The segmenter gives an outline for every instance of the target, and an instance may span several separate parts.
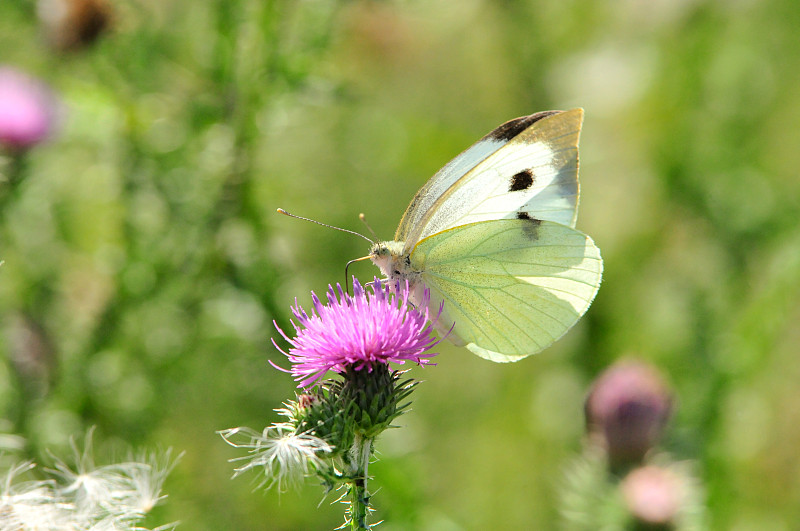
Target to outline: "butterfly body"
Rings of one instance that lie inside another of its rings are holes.
[[[500,362],[515,361],[546,348],[563,334],[584,314],[599,288],[603,262],[591,239],[575,229],[578,202],[577,147],[583,112],[577,109],[565,112],[549,111],[511,120],[491,132],[443,167],[415,196],[401,220],[394,241],[378,242],[370,250],[370,257],[388,279],[409,282],[411,302],[421,304],[426,288],[430,293],[429,307],[435,316],[442,302],[445,309],[435,325],[455,344],[465,346],[481,357]]]

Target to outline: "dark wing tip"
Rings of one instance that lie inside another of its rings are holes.
[[[490,139],[500,141],[509,141],[526,129],[538,121],[549,116],[563,112],[564,111],[544,111],[510,120],[501,125],[484,137],[486,139]]]

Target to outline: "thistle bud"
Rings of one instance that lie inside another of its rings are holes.
[[[76,51],[91,45],[109,28],[111,21],[111,7],[105,0],[39,0],[37,4],[37,13],[42,25],[47,40],[53,48],[62,51]]]
[[[612,467],[641,462],[646,453],[659,442],[672,408],[672,398],[665,382],[655,368],[642,362],[626,361],[616,364],[598,377],[588,395],[585,405],[588,432],[591,438],[605,449]]]
[[[312,407],[318,400],[318,396],[307,393],[303,393],[297,396],[297,405],[300,410],[306,410]]]
[[[619,485],[625,505],[630,515],[639,526],[646,529],[661,530],[673,529],[677,522],[684,503],[685,493],[684,482],[680,476],[670,469],[654,466],[645,466],[631,471]]]

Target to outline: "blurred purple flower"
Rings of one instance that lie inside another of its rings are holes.
[[[639,523],[651,526],[668,526],[676,523],[687,494],[683,479],[670,469],[653,466],[645,466],[631,471],[621,482],[620,487],[625,504],[629,512]]]
[[[426,352],[439,342],[432,334],[434,328],[428,323],[427,296],[417,308],[408,308],[408,286],[398,286],[396,295],[377,278],[368,285],[372,290],[367,292],[355,278],[352,296],[344,292],[339,284],[336,289],[329,285],[327,306],[312,292],[313,309],[310,315],[296,302],[293,312],[299,324],[292,322],[297,336],[292,340],[276,325],[278,330],[291,346],[288,353],[276,346],[293,364],[289,371],[299,383],[297,387],[308,387],[316,383],[329,370],[344,374],[348,366],[358,370],[371,370],[375,364],[402,363],[409,360],[422,365],[431,363],[430,358],[436,354]]]
[[[622,361],[614,365],[598,377],[588,395],[585,406],[585,411],[590,435],[606,449],[612,465],[639,462],[650,449],[658,443],[672,408],[672,399],[671,394],[661,375],[654,367],[639,361]]]
[[[41,142],[48,137],[54,126],[56,111],[56,104],[54,96],[44,84],[13,68],[5,66],[0,66],[0,143],[16,150],[23,150],[31,147]]]

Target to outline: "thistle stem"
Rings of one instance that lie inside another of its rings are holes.
[[[368,467],[372,449],[373,438],[367,438],[360,434],[356,434],[354,442],[349,452],[351,485],[350,490],[351,498],[349,511],[351,530],[356,531],[362,531],[371,529],[367,522],[367,517],[370,511],[370,496],[367,489],[368,473]]]
[[[5,176],[2,175],[2,171],[0,171],[0,207],[4,207],[18,192],[18,185],[24,178],[26,171],[27,161],[26,152],[17,150],[11,153],[5,165]],[[0,166],[0,170],[4,169]]]

